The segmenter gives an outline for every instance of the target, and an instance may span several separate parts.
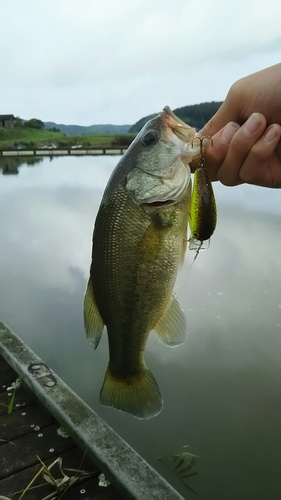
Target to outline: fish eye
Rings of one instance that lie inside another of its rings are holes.
[[[154,130],[148,130],[145,134],[142,139],[142,144],[145,146],[150,146],[158,142],[159,138],[159,134]]]

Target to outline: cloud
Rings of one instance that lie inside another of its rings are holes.
[[[238,0],[231,10],[228,2],[215,2],[203,0],[200,4],[184,0],[178,0],[176,4],[166,1],[137,0],[133,3],[126,0],[118,2],[99,0],[83,0],[83,2],[59,0],[54,5],[46,0],[28,0],[23,3],[19,0],[12,0],[1,6],[1,17],[5,20],[1,32],[5,50],[0,51],[0,66],[6,69],[1,74],[0,91],[5,97],[2,112],[11,112],[26,118],[34,116],[51,121],[84,124],[112,122],[119,123],[132,123],[143,116],[159,110],[164,103],[174,107],[197,103],[203,100],[223,100],[231,83],[243,75],[280,61],[280,28],[277,13],[279,6],[278,0],[272,0],[269,4]]]

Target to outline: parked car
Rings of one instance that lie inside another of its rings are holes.
[[[58,146],[49,142],[47,145],[40,146],[39,149],[56,149],[57,147]]]

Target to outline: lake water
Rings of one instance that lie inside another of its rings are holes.
[[[0,318],[24,340],[45,362],[134,448],[142,455],[188,499],[197,498],[182,486],[179,480],[157,461],[157,457],[180,451],[183,445],[190,445],[190,450],[200,457],[193,468],[199,473],[189,479],[189,485],[206,500],[276,500],[281,498],[281,268],[281,190],[272,190],[245,185],[233,188],[215,184],[218,213],[218,225],[208,250],[200,254],[194,264],[189,268],[195,253],[188,251],[175,289],[187,317],[189,333],[186,344],[170,350],[151,334],[146,351],[146,362],[156,378],[164,398],[164,409],[160,415],[148,421],[140,421],[126,414],[100,406],[98,399],[108,360],[107,337],[103,336],[97,351],[90,347],[84,335],[82,315],[83,300],[90,264],[93,224],[105,185],[118,157],[61,157],[20,164],[17,159],[0,159],[4,175],[0,175]]]

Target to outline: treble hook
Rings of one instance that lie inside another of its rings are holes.
[[[199,139],[200,143],[200,155],[199,166],[202,167],[205,165],[205,160],[203,152],[203,145],[204,139],[207,139],[211,141],[212,148],[213,146],[213,141],[211,137],[209,136],[205,136],[201,137],[199,136],[195,136],[191,144],[191,145],[193,149],[193,144],[196,139]]]

